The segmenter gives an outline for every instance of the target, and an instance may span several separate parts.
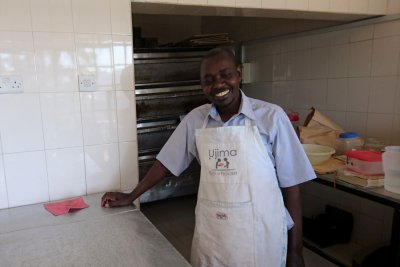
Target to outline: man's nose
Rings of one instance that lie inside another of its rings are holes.
[[[225,79],[224,79],[219,75],[215,76],[215,78],[214,87],[217,88],[222,87],[224,85]]]

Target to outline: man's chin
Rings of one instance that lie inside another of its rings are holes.
[[[219,107],[227,106],[232,102],[230,98],[225,98],[223,99],[213,99],[213,101],[214,105],[215,105]]]

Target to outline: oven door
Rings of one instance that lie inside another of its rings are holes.
[[[147,84],[156,87],[158,83],[185,81],[197,81],[199,84],[199,73],[201,58],[207,51],[201,51],[161,52],[157,52],[137,53],[134,54],[135,84],[138,85]]]
[[[163,180],[149,190],[144,193],[140,196],[140,202],[143,203],[174,197],[197,194],[199,184],[200,174],[200,166],[195,159],[186,170],[178,177],[175,176],[169,172]],[[143,153],[142,155],[139,155],[139,177],[143,178],[156,160],[156,154],[147,154]]]

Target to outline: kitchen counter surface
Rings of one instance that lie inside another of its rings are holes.
[[[190,265],[175,249],[137,208],[133,206],[120,208],[107,209],[100,206],[101,193],[83,197],[90,207],[85,209],[58,216],[54,216],[43,208],[43,204],[39,204],[8,209],[0,210],[0,257],[2,266],[135,266],[139,267],[160,266],[186,267]]]
[[[333,174],[327,174],[323,175],[319,175],[315,181],[324,184],[331,185],[335,184],[345,191],[373,200],[386,205],[400,209],[400,194],[394,193],[387,190],[383,187],[373,188],[365,188],[347,183],[343,181],[335,179]]]

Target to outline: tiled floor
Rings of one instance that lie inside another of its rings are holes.
[[[196,203],[196,197],[191,196],[187,197],[180,197],[146,204],[141,206],[141,210],[146,216],[158,229],[174,246],[189,262],[190,256],[191,243],[193,235],[195,221],[194,216],[194,211]]]
[[[173,245],[189,262],[191,244],[194,228],[194,211],[196,203],[196,196],[189,196],[187,197],[182,197],[159,201],[145,204],[141,206],[141,210],[147,217],[159,230]],[[304,251],[305,267],[335,267],[335,265],[309,250],[305,248]]]

